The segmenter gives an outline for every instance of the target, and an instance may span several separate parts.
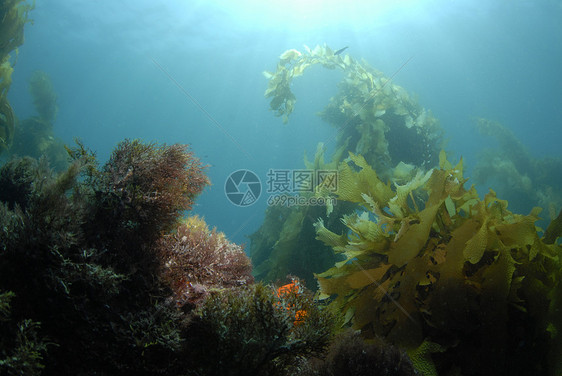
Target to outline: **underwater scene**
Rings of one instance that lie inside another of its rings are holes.
[[[562,375],[562,2],[558,0],[406,0],[400,1],[270,0],[172,0],[166,1],[0,0],[0,375],[215,375],[394,376]]]

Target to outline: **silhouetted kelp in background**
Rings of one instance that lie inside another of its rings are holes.
[[[15,50],[17,56],[17,48],[24,42],[24,25],[29,22],[28,13],[34,7],[23,0],[4,0],[0,6],[0,112],[0,154],[10,148],[14,136],[15,126],[15,117],[8,101],[7,96],[12,80],[13,67],[15,59],[9,55]]]

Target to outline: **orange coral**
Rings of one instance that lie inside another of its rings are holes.
[[[290,302],[292,297],[300,296],[303,292],[303,287],[298,279],[292,279],[291,283],[286,284],[282,286],[277,289],[277,297],[280,299],[279,306],[283,306],[289,311],[295,309],[295,303]],[[307,311],[303,309],[297,309],[295,313],[295,318],[294,325],[296,326],[301,324],[306,319],[307,315]]]

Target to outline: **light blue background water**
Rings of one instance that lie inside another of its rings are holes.
[[[55,126],[56,135],[69,144],[78,136],[105,161],[114,145],[126,137],[170,143],[189,143],[208,168],[213,185],[200,196],[194,210],[240,244],[262,223],[267,196],[251,207],[233,207],[223,193],[225,178],[236,169],[251,169],[265,181],[267,169],[303,168],[303,151],[313,154],[319,141],[329,140],[334,131],[315,115],[336,92],[341,73],[314,67],[294,82],[297,106],[287,126],[274,117],[263,94],[267,84],[261,71],[274,70],[280,54],[287,49],[326,43],[334,49],[346,46],[351,56],[364,59],[389,77],[412,55],[413,59],[395,76],[394,83],[403,86],[439,119],[449,140],[448,149],[458,157],[462,154],[469,169],[476,163],[477,151],[487,144],[474,132],[475,118],[483,117],[499,121],[510,128],[537,157],[560,157],[562,114],[562,4],[554,1],[393,1],[385,7],[374,1],[340,3],[332,1],[249,1],[39,0],[30,15],[35,23],[25,26],[26,43],[20,48],[9,98],[19,119],[35,114],[27,87],[30,75],[35,69],[49,73],[58,94],[59,113]],[[215,124],[155,65],[156,60],[221,126]]]

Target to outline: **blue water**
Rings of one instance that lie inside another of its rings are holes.
[[[286,126],[269,111],[269,102],[263,96],[267,83],[261,71],[274,70],[280,54],[287,49],[326,43],[334,49],[349,45],[347,52],[355,58],[365,58],[370,65],[390,76],[413,55],[409,63],[395,76],[394,83],[403,86],[439,119],[449,141],[447,149],[464,158],[469,170],[476,162],[476,154],[485,145],[474,129],[475,118],[486,117],[508,126],[536,157],[561,157],[562,90],[562,3],[558,1],[401,1],[399,6],[379,5],[374,1],[356,1],[354,7],[333,1],[243,1],[39,0],[30,15],[35,23],[26,25],[24,45],[20,47],[9,99],[19,119],[35,115],[27,82],[34,69],[48,72],[58,94],[59,111],[54,133],[69,144],[78,136],[105,161],[114,145],[126,137],[170,143],[188,143],[207,167],[212,184],[199,198],[193,210],[240,244],[262,223],[266,206],[265,194],[255,205],[242,208],[232,205],[224,195],[224,183],[230,173],[241,168],[254,171],[265,183],[268,169],[303,168],[303,151],[313,156],[317,142],[330,140],[334,131],[316,116],[336,92],[341,73],[316,67],[294,81],[297,106]],[[203,112],[188,96],[195,98]]]

